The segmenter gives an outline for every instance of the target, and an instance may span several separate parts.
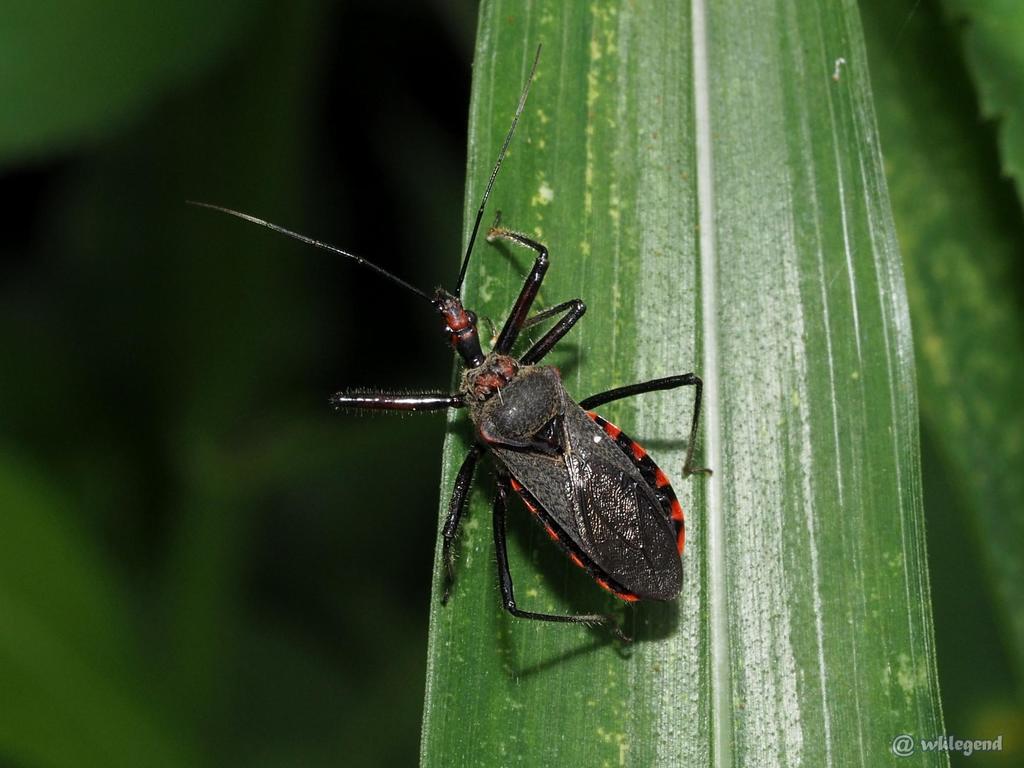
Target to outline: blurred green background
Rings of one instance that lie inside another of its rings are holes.
[[[443,419],[335,415],[326,407],[329,393],[350,386],[445,387],[452,360],[429,309],[352,265],[229,218],[183,205],[190,197],[239,208],[360,253],[425,288],[452,281],[457,266],[475,1],[149,3],[106,0],[89,4],[42,2],[5,5],[0,26],[0,559],[0,766],[239,765],[411,765],[418,748]],[[1024,77],[1012,51],[1024,48],[1024,21],[1016,8],[982,3],[999,25],[957,2],[866,0],[861,4],[881,134],[914,315],[922,407],[926,507],[941,684],[947,732],[975,739],[1005,734],[1004,754],[960,759],[959,764],[1021,764],[1021,750],[1021,491],[1024,249],[1013,107]]]
[[[326,398],[343,386],[447,387],[452,357],[430,308],[342,260],[183,202],[195,198],[244,209],[365,255],[425,288],[453,280],[457,269],[475,3],[129,2],[27,4],[0,25],[0,190],[3,195],[0,404],[0,765],[411,765],[418,749],[443,417],[393,418],[334,414]]]

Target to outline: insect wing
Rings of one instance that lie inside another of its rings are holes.
[[[642,599],[672,600],[681,588],[682,574],[673,525],[650,486],[615,441],[578,406],[566,398],[562,425],[564,454],[553,457],[495,447],[492,452],[517,482],[513,485],[533,508],[537,508],[543,522],[550,525],[563,545],[580,553],[612,591]]]
[[[575,408],[567,424],[570,443],[565,455],[567,492],[574,501],[570,506],[575,517],[571,527],[575,530],[581,546],[595,564],[625,590],[643,599],[672,600],[681,588],[682,574],[675,533],[655,494],[634,466],[604,432],[587,417],[581,409]]]

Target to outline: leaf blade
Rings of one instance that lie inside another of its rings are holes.
[[[866,71],[842,70],[835,84],[833,47],[852,61],[864,61],[855,7],[784,3],[699,5],[708,26],[691,24],[690,9],[659,17],[627,4],[597,2],[582,10],[541,3],[522,17],[497,1],[483,6],[471,122],[469,211],[508,117],[500,98],[512,99],[537,39],[553,33],[561,47],[548,44],[517,143],[494,195],[507,223],[547,242],[553,256],[542,305],[582,295],[591,309],[556,357],[571,395],[582,397],[609,387],[694,368],[709,377],[721,424],[708,439],[715,474],[710,486],[678,480],[690,394],[640,398],[608,409],[607,416],[650,447],[673,476],[689,516],[683,595],[677,605],[639,607],[631,622],[640,639],[627,659],[576,629],[518,622],[500,613],[487,528],[489,490],[477,490],[463,540],[459,587],[447,609],[433,609],[422,754],[423,765],[503,764],[511,754],[529,764],[788,764],[878,764],[903,728],[924,736],[941,732],[922,537],[913,374],[902,282],[874,131]],[[535,611],[608,610],[592,586],[524,527],[511,532],[519,600]],[[502,317],[528,268],[526,259],[478,252],[467,288],[467,303]],[[691,48],[707,52],[707,115],[700,116]],[[464,425],[445,449],[444,500],[465,445]],[[700,179],[694,131],[704,118],[710,162]],[[880,735],[863,731],[875,706],[886,714]],[[853,561],[850,573],[832,573],[832,563]],[[843,670],[853,652],[861,666]]]

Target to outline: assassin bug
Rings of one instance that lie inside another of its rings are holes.
[[[517,618],[604,626],[623,641],[629,641],[609,614],[555,615],[523,610],[516,601],[508,563],[505,520],[509,489],[519,494],[528,508],[575,564],[587,570],[599,585],[625,601],[675,599],[682,586],[681,554],[686,536],[682,509],[664,472],[649,457],[644,448],[590,409],[613,401],[648,392],[694,386],[694,407],[683,471],[684,476],[711,471],[691,466],[701,404],[702,381],[690,372],[608,390],[573,403],[555,367],[538,365],[587,310],[582,300],[574,299],[529,315],[548,267],[547,247],[523,234],[495,225],[485,234],[488,241],[504,240],[535,252],[535,261],[489,354],[482,352],[476,315],[462,306],[461,291],[486,205],[526,102],[541,53],[539,48],[479,207],[453,293],[440,288],[431,295],[358,256],[239,211],[202,203],[196,205],[224,212],[351,259],[427,300],[442,317],[445,333],[465,366],[458,391],[409,395],[383,391],[335,394],[330,401],[336,409],[395,411],[431,411],[465,407],[475,428],[475,439],[458,472],[442,534],[442,556],[445,581],[442,602],[446,604],[454,581],[454,545],[477,462],[488,451],[497,465],[497,491],[493,507],[493,530],[503,607]],[[526,328],[556,316],[559,320],[518,358],[510,354],[519,335]]]

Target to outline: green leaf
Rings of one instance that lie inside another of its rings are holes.
[[[980,738],[1000,732],[991,713],[1020,691],[1019,677],[1011,672],[1024,666],[1024,574],[1019,546],[1024,537],[1024,481],[1019,470],[1024,460],[1024,412],[1018,395],[1024,375],[1024,317],[1020,310],[1020,254],[1024,236],[1024,223],[1012,184],[1000,177],[992,128],[978,123],[975,95],[961,61],[947,55],[955,43],[936,9],[924,6],[900,29],[907,10],[884,0],[862,3],[896,222],[903,250],[914,330],[924,435],[933,439],[925,466],[930,551],[936,568],[936,625],[941,676],[950,731]],[[1001,730],[1008,730],[1015,716],[1003,714]]]
[[[194,76],[235,40],[243,22],[262,6],[233,0],[219,3],[131,2],[124,0],[72,3],[39,0],[5,6],[4,23],[0,25],[0,114],[0,163],[42,155],[102,136],[155,104],[163,94]]]
[[[1024,202],[1024,43],[1024,5],[1014,0],[941,0],[949,15],[959,23],[964,23],[963,44],[967,61],[974,79],[984,117],[999,121],[999,145],[1003,171],[1014,179],[1019,202]]]
[[[672,479],[689,517],[683,594],[676,603],[625,608],[600,590],[553,547],[517,504],[511,509],[511,568],[521,607],[560,614],[615,610],[638,641],[621,651],[601,632],[513,619],[500,610],[489,521],[491,484],[482,471],[462,534],[457,586],[448,607],[438,605],[440,577],[435,584],[422,753],[423,765],[767,765],[865,765],[888,763],[894,736],[942,734],[923,536],[913,361],[904,288],[878,149],[859,20],[853,3],[725,2],[653,6],[598,0],[587,5],[540,2],[524,14],[518,4],[496,0],[482,5],[471,108],[467,216],[474,211],[538,41],[546,45],[530,101],[492,201],[507,225],[545,241],[552,256],[539,307],[582,296],[590,311],[548,361],[560,367],[567,390],[577,398],[634,381],[693,370],[706,378],[705,438],[697,453],[716,473],[710,479],[680,477],[692,392],[658,393],[610,405],[601,412],[643,443]],[[530,266],[528,253],[478,246],[465,291],[468,306],[501,321]],[[445,452],[442,514],[471,431],[457,416]],[[901,764],[946,764],[938,753],[919,753]]]

